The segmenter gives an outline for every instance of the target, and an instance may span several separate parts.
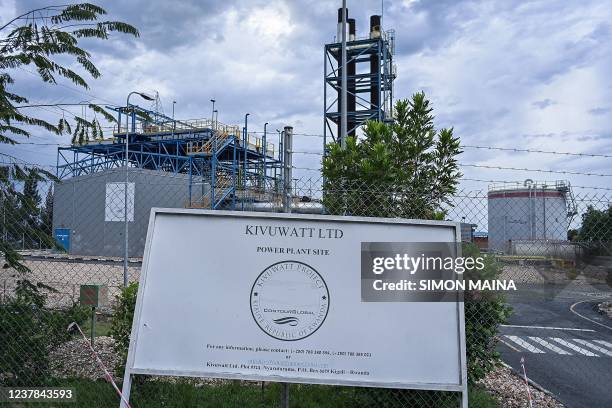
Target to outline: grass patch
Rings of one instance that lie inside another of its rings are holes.
[[[108,336],[110,331],[111,325],[111,321],[107,317],[98,315],[96,319],[95,328],[95,337],[104,336]],[[83,324],[82,329],[85,335],[89,338],[91,335],[91,316]]]
[[[218,385],[200,386],[192,379],[178,379],[174,383],[150,379],[145,381],[139,376],[132,387],[131,403],[132,407],[153,407],[176,408],[199,406],[212,406],[222,408],[267,407],[278,407],[280,399],[280,383],[265,383],[262,388],[262,382],[228,381]],[[331,386],[291,384],[290,389],[290,407],[295,408],[361,408],[382,406],[392,408],[401,408],[409,406],[428,407],[458,407],[458,394],[426,391],[397,390]],[[80,379],[71,379],[63,380],[55,379],[45,386],[68,387],[76,389],[77,403],[57,403],[47,404],[38,402],[23,404],[22,407],[73,407],[103,408],[119,405],[119,399],[111,385],[105,382]],[[497,408],[498,405],[494,398],[481,388],[470,388],[470,406],[476,408]]]
[[[469,402],[469,406],[473,408],[498,408],[499,406],[498,402],[493,395],[492,395],[482,387],[475,386],[469,388],[469,394],[468,392]]]

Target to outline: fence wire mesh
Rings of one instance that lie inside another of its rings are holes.
[[[437,219],[462,222],[463,250],[488,257],[491,277],[513,278],[522,287],[513,295],[483,292],[467,293],[465,307],[467,353],[472,406],[489,406],[478,398],[481,388],[502,399],[503,387],[520,388],[521,382],[504,383],[499,370],[520,370],[523,357],[532,380],[551,384],[549,391],[568,406],[574,401],[610,402],[608,388],[612,381],[611,299],[612,271],[612,194],[575,192],[565,183],[493,186],[483,191],[459,190],[444,198],[429,191],[405,191],[397,186],[346,182],[329,186],[320,178],[294,179],[287,203],[278,184],[263,182],[228,193],[218,208],[279,213],[285,204],[298,213]],[[151,207],[210,208],[212,191],[206,181],[189,180],[187,176],[131,168],[126,190],[125,169],[116,169],[56,182],[24,177],[8,181],[1,197],[3,267],[0,272],[0,385],[27,387],[70,387],[76,390],[78,407],[118,407],[119,399],[81,334],[67,331],[70,322],[80,323],[87,338],[92,335],[94,347],[121,387],[135,293],[134,284],[139,278]],[[238,406],[271,407],[280,404],[280,385],[275,383],[147,376],[135,377],[131,399],[132,407]],[[461,403],[458,394],[443,392],[292,384],[290,388],[291,407],[455,407]],[[81,286],[85,284],[106,285],[108,301],[93,309],[82,302]],[[527,406],[527,393],[518,389],[513,404],[503,399],[501,406]],[[556,406],[540,392],[540,406]],[[131,285],[124,292],[124,276]],[[554,375],[556,381],[544,381]]]

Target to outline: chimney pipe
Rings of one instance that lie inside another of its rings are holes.
[[[337,77],[338,101],[337,105],[338,107],[338,111],[341,115],[342,97],[342,84],[341,79],[343,74],[343,70],[340,53],[339,51],[337,58],[339,63],[338,66]],[[339,7],[337,17],[338,22],[337,25],[337,36],[336,40],[338,43],[342,42],[342,8]],[[341,126],[342,119],[340,114],[337,123],[337,134],[342,135]],[[348,93],[349,89],[348,80],[347,83],[347,112],[350,112],[349,104],[352,97]],[[345,10],[347,25],[349,28],[349,34],[351,26],[348,11],[348,7]],[[347,63],[347,75],[350,75],[350,67]],[[350,129],[351,128],[349,123],[347,123],[347,128]],[[350,41],[350,37],[347,35],[347,41]]]
[[[337,35],[336,40],[338,43],[342,41],[342,8],[338,8],[337,28]],[[348,8],[346,8],[346,21],[348,22],[350,21],[348,17]]]
[[[371,88],[370,95],[370,109],[378,111],[376,118],[381,119],[378,115],[380,112],[380,91],[379,87],[380,65],[380,57],[377,52],[376,54],[371,54],[370,59]],[[381,15],[372,15],[370,18],[370,38],[381,38],[381,29],[380,25],[381,19]]]
[[[355,79],[350,77],[354,77],[356,73],[356,63],[350,52],[350,47],[347,47],[347,76],[349,77],[347,80],[347,133],[351,136],[355,136],[355,132],[354,128],[355,126],[356,98],[355,94],[356,88]],[[349,31],[349,41],[355,41],[356,35],[356,23],[355,19],[348,19]]]
[[[381,16],[379,15],[374,15],[370,16],[370,38],[376,38],[380,37],[381,33]]]
[[[349,28],[349,33],[348,40],[350,41],[354,41],[356,38],[356,20],[353,18],[347,20]]]

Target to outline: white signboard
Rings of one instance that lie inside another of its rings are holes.
[[[150,220],[124,385],[129,394],[129,374],[166,375],[383,387],[465,391],[466,384],[463,303],[454,302],[363,302],[361,296],[360,250],[363,241],[398,242],[458,242],[460,234],[458,223],[368,218],[316,216],[173,209],[153,209]]]
[[[105,206],[105,221],[110,222],[124,222],[126,210],[125,205],[125,187],[126,183],[106,183]],[[128,183],[127,194],[127,214],[129,223],[134,221],[134,198],[135,184],[132,182]]]

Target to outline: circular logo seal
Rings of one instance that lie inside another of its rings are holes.
[[[250,297],[250,306],[253,317],[258,326],[267,334],[276,339],[286,341],[294,341],[308,337],[322,325],[327,315],[329,307],[329,294],[327,286],[320,274],[313,268],[304,263],[296,261],[283,261],[267,267],[257,278],[252,287]]]

